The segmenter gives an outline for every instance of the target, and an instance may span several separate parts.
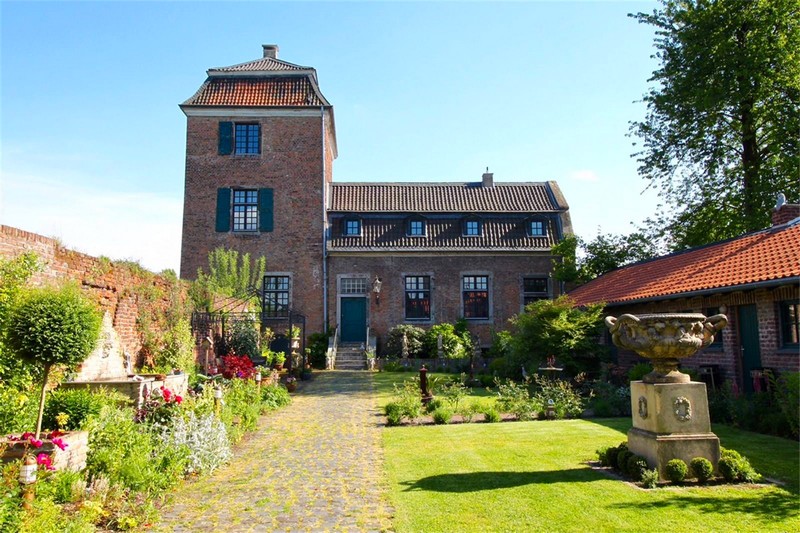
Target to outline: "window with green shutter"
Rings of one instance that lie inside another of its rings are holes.
[[[219,124],[218,153],[220,155],[230,155],[233,150],[233,122],[220,121]]]
[[[217,192],[216,219],[215,230],[218,232],[226,232],[230,231],[231,196],[231,188],[219,188]]]

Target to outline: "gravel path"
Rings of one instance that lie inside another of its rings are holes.
[[[197,482],[186,484],[176,491],[171,504],[162,510],[162,520],[155,529],[161,531],[187,532],[204,531],[258,532],[275,531],[389,531],[391,511],[386,500],[382,477],[383,454],[380,431],[381,416],[372,392],[372,385],[368,372],[315,372],[313,381],[302,383],[289,406],[262,418],[259,430],[245,438],[237,447],[233,461],[210,476]]]

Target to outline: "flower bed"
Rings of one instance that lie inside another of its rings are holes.
[[[0,459],[4,462],[8,462],[23,458],[27,453],[31,453],[39,457],[43,454],[49,458],[49,465],[58,470],[80,471],[85,469],[88,450],[88,431],[72,431],[67,433],[54,432],[39,441],[35,441],[32,434],[27,433],[20,436],[10,436],[6,438],[4,443],[6,446]]]

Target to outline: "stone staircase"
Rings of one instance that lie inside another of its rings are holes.
[[[360,342],[352,344],[347,343],[345,344],[339,344],[337,348],[336,355],[335,369],[340,370],[365,370],[367,366],[364,350]]]

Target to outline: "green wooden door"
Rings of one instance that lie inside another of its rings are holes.
[[[341,314],[341,319],[340,323],[341,327],[340,338],[343,343],[366,342],[366,297],[343,297],[340,304]]]
[[[762,367],[760,352],[758,323],[757,310],[755,304],[739,306],[738,318],[739,320],[739,335],[741,354],[743,388],[745,392],[749,393],[754,391],[753,382],[751,375],[751,371]]]

